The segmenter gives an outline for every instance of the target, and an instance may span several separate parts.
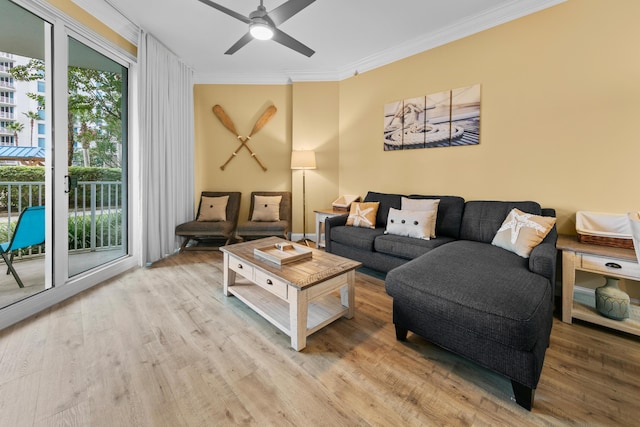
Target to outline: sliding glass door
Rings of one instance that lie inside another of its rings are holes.
[[[45,72],[52,63],[51,49],[52,25],[38,16],[6,0],[0,0],[0,241],[4,255],[0,260],[0,268],[7,270],[6,262],[13,266],[13,274],[0,274],[0,309],[41,292],[53,286],[51,261],[46,256],[51,252],[50,239],[44,238],[51,235],[52,211],[45,202],[47,192],[51,190],[51,177],[46,168],[50,163],[47,153],[51,153],[51,98],[47,93],[50,83],[50,75]],[[21,216],[25,209],[44,206],[45,216],[27,226],[26,215],[22,221]],[[22,238],[42,240],[41,244],[25,246]]]
[[[71,277],[121,257],[127,253],[127,138],[128,72],[127,68],[72,37],[68,37],[68,90],[67,151],[69,211],[69,243],[68,272]]]
[[[71,25],[47,9],[19,0],[0,0],[0,243],[10,243],[22,211],[30,206],[45,206],[44,243],[15,249],[7,253],[24,287],[12,276],[0,275],[0,309],[52,288],[64,286],[72,282],[81,285],[86,277],[108,277],[108,266],[129,254],[128,148],[129,63],[84,29]]]

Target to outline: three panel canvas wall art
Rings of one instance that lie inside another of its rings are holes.
[[[384,106],[384,151],[424,148],[475,145],[479,144],[481,86],[477,85],[470,86],[390,103]]]

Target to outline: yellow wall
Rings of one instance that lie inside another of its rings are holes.
[[[313,211],[319,209],[324,209],[331,206],[331,202],[337,198],[339,173],[338,164],[339,145],[338,124],[339,85],[336,81],[322,83],[293,83],[293,99],[292,103],[293,117],[293,150],[313,150],[316,154],[317,170],[306,170],[306,214],[307,220],[306,229],[307,235],[315,233],[315,215]],[[302,234],[303,228],[302,170],[293,171],[292,181],[293,203],[293,231]]]
[[[70,0],[45,0],[49,3],[72,18],[109,40],[126,51],[135,55],[137,51],[136,47],[112,30],[107,26]]]
[[[240,221],[247,220],[250,203],[250,192],[255,191],[291,191],[291,178],[290,159],[292,146],[291,139],[291,99],[292,87],[288,85],[194,85],[195,154],[194,177],[195,193],[197,201],[201,191],[242,191]],[[249,135],[258,119],[269,105],[274,105],[278,111],[265,126],[253,136],[248,145],[267,169],[266,173],[251,156],[248,150],[243,147],[224,170],[219,169],[239,146],[240,142],[233,133],[226,129],[214,114],[212,109],[215,104],[220,105],[234,124],[236,129],[241,136]]]
[[[467,199],[531,199],[557,209],[559,231],[575,234],[575,211],[580,210],[615,212],[640,211],[640,191],[638,184],[640,145],[636,124],[640,115],[640,56],[635,53],[640,31],[636,21],[640,13],[640,2],[633,0],[616,1],[615,7],[601,0],[572,0],[554,7],[341,82],[340,89],[340,177],[339,192],[364,195],[368,189],[387,192],[460,195]],[[478,146],[439,148],[384,152],[382,142],[384,103],[470,85],[482,84],[481,141]]]
[[[307,233],[314,230],[312,210],[327,207],[340,194],[365,194],[369,190],[386,192],[460,195],[466,199],[533,200],[557,210],[559,232],[575,233],[575,211],[582,210],[617,212],[640,210],[640,192],[637,188],[640,153],[636,124],[640,111],[640,57],[634,53],[640,30],[634,19],[640,15],[640,1],[618,0],[615,8],[601,0],[570,0],[560,5],[340,82],[298,83],[286,86],[196,85],[196,190],[238,188],[246,195],[254,188],[290,189],[293,178],[294,208],[294,232],[301,233],[301,171],[290,172],[290,149],[315,149],[318,153],[318,169],[307,173]],[[384,152],[382,141],[384,103],[478,83],[482,84],[481,143],[475,146]],[[227,172],[217,168],[233,150],[234,140],[210,112],[216,102],[227,108],[243,135],[247,133],[268,101],[273,101],[279,109],[277,120],[251,143],[270,169],[264,174],[243,150]]]

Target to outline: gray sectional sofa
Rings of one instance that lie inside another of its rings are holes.
[[[397,340],[404,341],[409,331],[509,378],[518,404],[531,411],[551,331],[553,315],[557,233],[554,227],[540,244],[535,247],[527,259],[490,243],[513,207],[535,215],[555,217],[555,210],[541,208],[537,202],[467,201],[455,196],[426,196],[414,195],[408,197],[440,199],[437,216],[435,239],[425,240],[384,234],[389,208],[400,209],[402,195],[369,192],[363,201],[380,201],[375,229],[345,226],[347,215],[327,219],[325,226],[326,251],[361,261],[364,266],[387,273],[385,281],[386,292],[393,298],[393,318]]]

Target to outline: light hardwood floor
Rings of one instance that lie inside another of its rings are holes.
[[[233,297],[222,296],[222,253],[206,251],[177,254],[150,267],[128,272],[0,333],[0,426],[204,426],[225,425],[324,426],[489,425],[636,425],[640,419],[640,340],[582,324],[567,325],[556,319],[532,413],[511,402],[511,382],[410,334],[407,343],[396,342],[391,316],[391,299],[385,294],[383,281],[357,272],[355,318],[341,319],[312,335],[301,353],[290,349],[290,339]]]

